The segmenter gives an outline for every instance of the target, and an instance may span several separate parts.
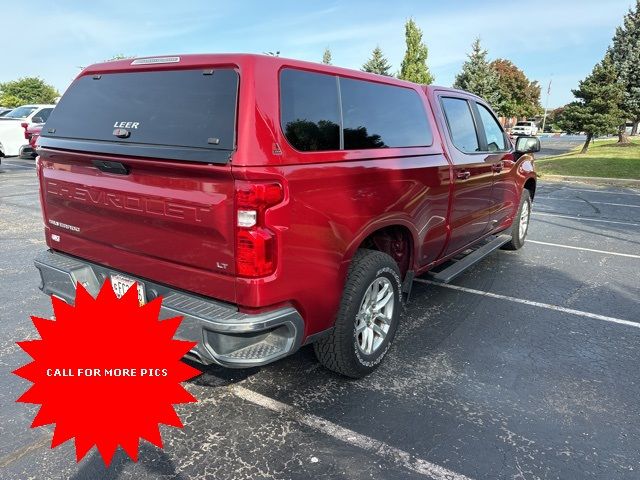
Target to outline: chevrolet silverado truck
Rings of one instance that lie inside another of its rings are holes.
[[[47,247],[36,259],[44,292],[73,304],[78,281],[94,296],[107,280],[118,296],[135,287],[141,304],[162,296],[161,318],[184,316],[176,337],[199,342],[187,356],[198,362],[238,368],[265,365],[312,343],[320,363],[335,372],[359,379],[378,367],[390,348],[414,277],[428,274],[433,281],[447,282],[496,248],[520,249],[525,241],[536,184],[532,153],[540,149],[537,138],[519,137],[514,147],[485,100],[464,91],[422,85],[353,70],[269,56],[241,54],[204,54],[130,59],[93,65],[80,72],[47,121],[38,140],[37,168]]]

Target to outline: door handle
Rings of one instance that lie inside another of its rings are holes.
[[[500,163],[493,164],[492,167],[492,171],[498,173],[503,169],[503,165],[502,162],[498,162]]]
[[[456,174],[457,179],[461,179],[464,180],[468,179],[471,175],[471,172],[467,170],[463,170],[465,171],[458,171]]]

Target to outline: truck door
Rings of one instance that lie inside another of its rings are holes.
[[[439,96],[439,103],[443,113],[443,130],[454,169],[453,176],[454,185],[452,195],[452,205],[450,215],[450,237],[445,251],[445,255],[460,249],[481,237],[487,230],[495,208],[491,193],[493,178],[493,167],[485,148],[474,104],[472,97],[459,96],[452,92],[447,92]]]
[[[487,106],[479,102],[474,102],[480,126],[481,141],[485,146],[487,151],[485,161],[492,165],[493,175],[492,197],[493,209],[487,229],[492,230],[508,221],[510,217],[514,214],[519,201],[519,196],[514,179],[515,160],[511,148],[510,142],[508,142],[502,128],[492,112]]]

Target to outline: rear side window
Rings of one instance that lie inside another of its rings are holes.
[[[53,110],[52,108],[45,108],[36,113],[36,115],[32,118],[38,118],[42,119],[42,123],[46,122],[48,119]]]
[[[217,150],[233,150],[235,143],[235,124],[238,83],[238,73],[230,67],[211,70],[182,70],[118,73],[79,77],[69,88],[48,119],[46,137],[107,142],[116,142],[121,145],[144,145]],[[114,130],[120,128],[127,130],[126,137],[116,137]],[[173,156],[181,157],[177,150]]]
[[[476,103],[481,120],[483,125],[486,138],[487,150],[492,152],[495,151],[501,151],[506,150],[506,143],[504,134],[499,124],[490,111],[484,106],[482,104]]]
[[[416,91],[406,88],[352,79],[340,78],[340,89],[342,104],[344,139],[344,148],[348,150],[355,149],[369,149],[374,148],[427,146],[432,144],[432,134],[421,99]]]
[[[421,98],[417,92],[407,88],[292,69],[284,69],[280,74],[281,125],[287,139],[294,148],[301,151],[315,151],[369,149],[396,147],[428,146],[432,144],[432,133]]]
[[[295,149],[302,151],[317,151],[338,150],[340,146],[340,123],[339,104],[336,77],[332,76],[290,69],[284,69],[280,75],[281,115],[281,125],[287,139]]]
[[[461,151],[467,153],[473,153],[479,151],[479,144],[474,121],[469,104],[465,99],[448,97],[443,97],[441,101],[449,129],[452,142]]]

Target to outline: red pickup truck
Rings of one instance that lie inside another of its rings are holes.
[[[71,85],[47,121],[39,139],[37,168],[48,249],[36,258],[44,292],[73,303],[76,281],[95,294],[107,279],[119,295],[135,284],[141,304],[163,296],[162,317],[185,316],[176,336],[199,342],[188,357],[203,363],[237,367],[261,366],[295,352],[302,345],[313,343],[321,364],[350,377],[362,377],[376,368],[389,349],[400,320],[403,301],[415,276],[430,273],[435,281],[447,281],[497,247],[520,248],[525,240],[537,180],[531,154],[540,148],[535,137],[520,137],[513,147],[486,101],[468,93],[330,66],[259,55],[223,54],[128,59],[88,66]]]

